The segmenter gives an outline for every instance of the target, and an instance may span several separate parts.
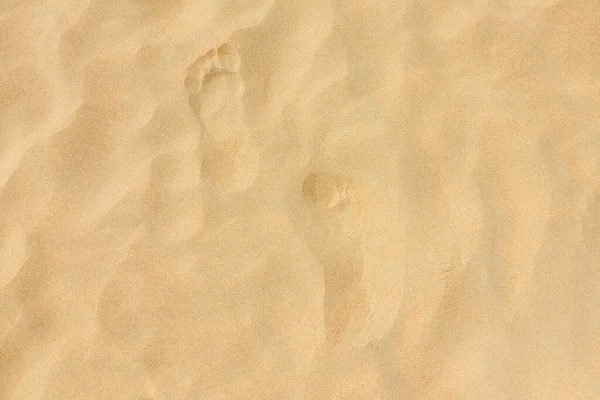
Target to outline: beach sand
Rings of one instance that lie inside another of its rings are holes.
[[[351,399],[414,400],[429,399],[600,399],[600,4],[595,0],[460,1],[342,0],[1,0],[0,5],[0,400],[128,399],[147,400],[280,399],[284,400]]]

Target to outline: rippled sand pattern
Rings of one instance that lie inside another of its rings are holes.
[[[292,400],[367,399],[397,400],[448,399],[600,399],[600,3],[596,0],[453,1],[325,0],[0,0],[0,400],[128,399],[143,400],[288,399]]]

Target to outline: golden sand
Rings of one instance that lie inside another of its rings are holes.
[[[0,0],[0,400],[355,399],[409,400],[450,399],[599,399],[600,393],[600,4],[597,0],[457,1],[331,0]]]

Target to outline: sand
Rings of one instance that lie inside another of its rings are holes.
[[[0,399],[167,399],[393,399],[600,399],[600,5],[596,0],[458,1],[333,0],[1,0],[0,5]]]

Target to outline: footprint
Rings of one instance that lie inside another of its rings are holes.
[[[189,104],[202,128],[202,174],[219,187],[223,192],[230,193],[242,191],[252,186],[256,179],[259,167],[258,150],[249,133],[245,123],[245,114],[242,100],[244,85],[239,71],[241,63],[240,58],[233,46],[228,43],[200,57],[189,66],[184,84],[189,95]]]
[[[307,238],[310,247],[320,261],[324,271],[325,290],[324,305],[326,331],[328,344],[335,346],[352,339],[358,334],[358,330],[365,324],[368,316],[368,305],[363,277],[364,261],[361,245],[362,237],[357,229],[356,220],[360,206],[352,194],[352,182],[347,177],[324,173],[311,173],[305,179],[302,185],[302,195],[313,215],[313,222],[309,228]]]
[[[399,224],[396,203],[389,193],[372,187],[363,181],[340,175],[318,172],[309,174],[302,183],[302,196],[309,210],[310,223],[305,228],[307,243],[323,267],[325,288],[324,303],[324,314],[328,344],[333,347],[363,347],[373,340],[383,337],[390,330],[402,300],[402,270],[400,266],[399,248],[402,241],[397,233]]]

